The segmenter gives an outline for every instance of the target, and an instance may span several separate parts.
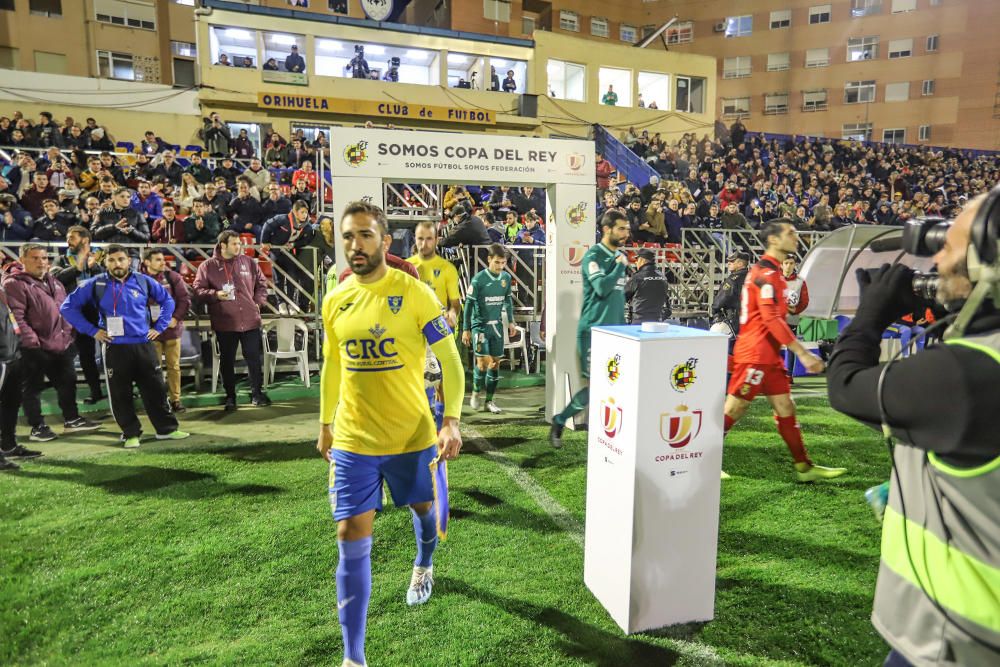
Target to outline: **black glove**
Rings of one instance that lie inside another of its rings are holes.
[[[913,293],[912,284],[914,270],[902,264],[889,265],[885,263],[881,268],[873,270],[860,269],[856,271],[860,294],[860,303],[855,317],[857,321],[876,326],[882,329],[903,316],[923,309],[927,305]]]

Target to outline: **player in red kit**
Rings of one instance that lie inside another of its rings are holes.
[[[847,469],[818,466],[811,461],[805,448],[796,416],[795,405],[790,394],[790,385],[781,353],[781,347],[785,346],[794,353],[810,373],[823,372],[824,362],[805,348],[794,336],[786,321],[788,310],[786,295],[787,285],[783,275],[782,261],[797,249],[797,234],[792,222],[779,218],[768,222],[761,230],[760,238],[767,252],[747,275],[741,298],[740,330],[733,352],[733,369],[724,410],[726,432],[743,417],[755,397],[762,393],[771,404],[779,433],[791,451],[798,481],[806,482],[837,477],[845,473]]]

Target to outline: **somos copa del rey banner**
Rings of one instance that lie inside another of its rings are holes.
[[[498,135],[465,134],[442,132],[413,132],[401,130],[345,129],[332,133],[330,162],[334,176],[422,179],[462,183],[490,183],[547,185],[557,183],[595,185],[593,143],[589,141],[513,137]]]

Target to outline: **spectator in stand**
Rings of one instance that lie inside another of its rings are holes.
[[[174,187],[180,187],[182,181],[183,169],[180,164],[176,162],[173,150],[167,150],[162,153],[162,163],[154,169],[153,174],[154,178],[161,176]]]
[[[489,235],[486,230],[486,226],[481,218],[471,215],[465,204],[457,203],[451,209],[452,223],[454,227],[448,237],[441,241],[438,247],[451,247],[459,245],[487,245],[491,243]]]
[[[653,199],[645,209],[645,219],[649,226],[648,231],[661,242],[668,241],[668,229],[665,223],[665,219],[662,200],[658,199]]]
[[[162,217],[162,208],[163,200],[160,195],[152,191],[152,187],[150,181],[139,181],[136,192],[131,195],[130,206],[140,214],[147,225]]]
[[[96,127],[90,134],[90,147],[92,150],[109,151],[113,151],[115,147],[114,143],[104,127]]]
[[[132,173],[135,182],[129,181],[130,186],[135,187],[139,180],[153,181],[154,177],[154,173],[156,168],[148,156],[144,154],[141,154],[136,157],[136,161],[133,166]]]
[[[518,234],[515,243],[526,245],[545,245],[545,232],[540,223],[542,218],[535,214],[529,213],[524,216],[524,226]]]
[[[499,238],[497,242],[508,244],[514,244],[523,227],[516,212],[508,209],[501,222],[498,217],[499,227]]]
[[[57,155],[46,170],[50,185],[57,189],[75,186],[75,175],[62,155]]]
[[[601,100],[602,104],[610,106],[616,106],[618,99],[618,95],[614,91],[612,85],[609,85],[607,92],[603,96]]]
[[[726,208],[721,217],[722,225],[724,229],[733,230],[748,230],[752,229],[748,221],[739,210],[736,202],[731,202]]]
[[[235,362],[237,347],[241,348],[248,367],[253,406],[269,406],[271,402],[263,390],[262,377],[262,339],[260,309],[267,301],[266,281],[256,261],[243,253],[239,235],[230,229],[220,233],[213,257],[199,266],[194,284],[194,291],[197,299],[207,304],[213,332],[219,344],[221,373],[226,396],[224,409],[228,412],[235,411],[238,405],[236,389]]]
[[[820,196],[819,201],[812,209],[812,215],[815,220],[814,227],[817,230],[824,231],[828,230],[832,216],[832,210],[829,204],[830,199],[828,194],[824,194]]]
[[[65,147],[70,150],[81,151],[88,149],[90,147],[89,140],[83,133],[79,125],[74,125],[64,128],[63,134]]]
[[[668,200],[666,208],[662,209],[663,217],[663,222],[666,232],[663,236],[665,236],[667,241],[673,243],[680,243],[682,238],[681,231],[684,225],[678,199],[672,197]]]
[[[514,195],[509,186],[502,185],[496,188],[491,192],[489,201],[490,207],[494,210],[503,210],[513,208],[513,203],[512,199]]]
[[[49,146],[62,147],[64,144],[63,137],[60,128],[54,121],[51,112],[43,111],[39,113],[37,126],[35,128],[35,135],[36,145],[43,147],[51,147]]]
[[[80,220],[80,225],[89,230],[96,222],[99,218],[101,210],[101,203],[97,196],[89,195],[84,200],[82,208],[78,210],[78,216]]]
[[[100,182],[100,186],[96,195],[103,208],[110,205],[109,203],[113,198],[115,192],[119,187],[116,181],[109,175],[103,175]]]
[[[515,209],[523,216],[529,212],[534,212],[544,219],[545,213],[545,200],[544,191],[540,191],[530,186],[524,186],[519,193],[515,192],[513,196],[513,202]]]
[[[141,244],[148,243],[150,237],[148,225],[142,215],[135,209],[130,206],[131,194],[127,188],[120,188],[114,192],[110,207],[102,209],[100,217],[96,225],[92,230],[92,235],[95,240],[108,243],[119,244]],[[131,249],[128,254],[137,258],[139,253],[136,249]]]
[[[185,171],[192,175],[199,184],[203,185],[210,181],[212,177],[212,172],[204,163],[200,153],[195,153],[191,155],[189,167]]]
[[[230,221],[230,229],[239,234],[251,234],[259,240],[264,220],[260,202],[252,196],[251,187],[247,180],[239,180],[237,188],[237,196],[233,198],[226,208],[226,216]]]
[[[98,424],[82,418],[77,407],[74,362],[75,355],[73,327],[60,315],[60,307],[66,298],[65,287],[50,273],[48,253],[42,245],[28,243],[21,246],[19,255],[20,265],[16,264],[4,277],[3,285],[8,305],[20,331],[21,353],[22,406],[31,431],[30,440],[42,442],[54,440],[57,436],[45,422],[41,408],[40,395],[47,378],[56,390],[59,406],[63,417],[65,433],[92,431],[100,428]]]
[[[829,224],[830,229],[831,231],[847,225],[853,224],[853,220],[849,216],[848,207],[842,203],[838,203],[834,210],[834,214]]]
[[[109,152],[105,151],[100,154],[101,165],[104,172],[112,177],[118,185],[126,186],[126,179],[124,171],[113,154]]]
[[[252,185],[261,193],[266,192],[267,187],[271,180],[271,175],[269,171],[263,167],[259,158],[254,157],[250,161],[250,165],[246,170],[242,172],[242,176],[244,176],[250,180]]]
[[[203,126],[199,133],[199,137],[204,141],[207,150],[212,157],[217,157],[228,156],[230,153],[230,144],[231,134],[228,125],[224,123],[218,113],[213,112],[209,117],[203,120]]]
[[[278,64],[275,58],[269,58],[263,66],[263,69],[267,71],[279,71],[280,69]]]
[[[271,168],[280,169],[284,169],[288,161],[288,148],[281,140],[280,136],[274,132],[265,153],[265,161]]]
[[[272,255],[275,265],[282,270],[275,275],[276,286],[288,297],[288,301],[279,299],[279,314],[288,314],[302,311],[309,312],[311,304],[307,296],[312,293],[313,285],[310,277],[296,265],[296,259],[301,263],[305,260],[301,257],[303,249],[311,244],[315,230],[310,223],[310,210],[304,202],[295,202],[290,213],[278,215],[268,220],[264,226],[261,238],[262,247]],[[299,291],[290,281],[294,281],[306,291]]]
[[[32,187],[21,195],[20,200],[21,206],[34,218],[40,218],[43,214],[43,202],[48,199],[56,200],[57,196],[57,190],[50,185],[47,175],[42,172],[34,172]]]
[[[91,234],[85,227],[76,226],[69,229],[66,236],[67,250],[66,255],[58,257],[51,273],[63,286],[67,294],[72,293],[77,287],[79,282],[88,280],[103,272],[96,254],[91,248]],[[102,385],[96,359],[96,341],[91,337],[77,330],[75,343],[85,381],[90,391],[89,397],[82,399],[85,404],[92,405],[103,399]],[[96,307],[84,308],[84,316],[96,324],[98,315]]]
[[[153,221],[151,232],[152,243],[173,245],[186,242],[184,221],[177,217],[174,204],[170,202],[165,202],[162,206],[162,217]]]
[[[292,204],[301,201],[307,205],[311,213],[315,214],[317,210],[317,200],[315,194],[307,188],[305,179],[301,179],[296,181],[294,189],[290,192],[289,199]]]
[[[224,66],[231,67],[232,65],[226,53],[220,53],[218,61],[214,64],[217,66]]]
[[[514,70],[508,70],[505,78],[502,84],[502,88],[504,92],[512,93],[517,90],[517,86],[516,82],[514,78]]]
[[[614,172],[614,168],[609,161],[605,159],[602,153],[598,151],[595,156],[596,182],[599,196],[610,187],[610,178]]]
[[[641,243],[658,242],[651,232],[649,223],[646,221],[641,198],[636,197],[631,200],[626,208],[625,214],[629,222],[631,233],[630,235],[632,240],[637,243]]]
[[[190,172],[185,172],[182,177],[182,184],[175,203],[181,207],[185,213],[190,211],[192,207],[194,199],[199,198],[204,196],[204,188],[195,178]]]
[[[220,177],[224,179],[226,187],[231,190],[236,189],[236,180],[241,174],[240,170],[234,166],[234,162],[232,158],[227,156],[221,160],[221,164],[215,168],[213,175],[216,180]]]
[[[304,146],[302,141],[297,139],[293,139],[291,148],[287,152],[285,163],[285,167],[299,168],[305,160],[311,160],[312,153]]]
[[[151,157],[170,149],[170,145],[166,143],[163,139],[155,135],[155,131],[149,130],[145,132],[144,137],[140,144],[140,149],[139,153],[146,156]]]
[[[196,199],[193,203],[192,213],[184,220],[184,243],[195,245],[208,245],[216,241],[221,230],[221,224],[218,216],[204,199]]]
[[[247,129],[241,128],[236,138],[233,142],[233,151],[234,157],[240,160],[248,160],[256,156],[256,151],[253,143],[249,138]]]
[[[292,72],[300,73],[305,72],[306,66],[304,59],[299,53],[297,45],[293,44],[291,47],[291,53],[285,58],[285,71]]]
[[[77,219],[72,214],[68,214],[60,209],[57,200],[47,199],[43,203],[43,215],[35,219],[32,234],[34,240],[45,242],[63,242],[69,229],[77,223]]]
[[[7,194],[0,194],[0,241],[9,242],[21,242],[29,240],[33,234],[33,221],[29,213],[19,206],[13,195]]]
[[[87,160],[87,169],[81,172],[78,182],[81,188],[88,193],[92,193],[98,190],[100,175],[102,170],[102,166],[100,158],[96,156],[90,156]]]
[[[279,215],[286,215],[291,211],[292,205],[292,201],[282,194],[281,187],[275,182],[271,182],[267,187],[268,196],[262,203],[262,211],[264,219],[267,220]]]
[[[898,219],[889,202],[884,200],[880,201],[877,209],[874,215],[875,223],[882,225],[894,225],[898,224]]]
[[[742,203],[744,192],[737,187],[737,183],[733,180],[726,182],[726,186],[719,194],[720,206],[724,209],[728,208],[730,203],[736,203],[739,207]]]
[[[737,118],[730,127],[730,132],[731,142],[733,146],[738,146],[743,143],[747,132],[745,127],[740,119]]]
[[[228,221],[226,214],[226,209],[232,197],[225,188],[225,180],[221,178],[216,181],[211,181],[205,185],[205,201],[210,210],[216,214],[220,221]],[[213,243],[215,239],[213,236]]]
[[[170,295],[174,302],[174,309],[166,328],[153,342],[156,350],[158,360],[162,360],[167,381],[168,395],[172,411],[177,414],[187,411],[180,399],[181,383],[180,365],[181,339],[184,328],[183,322],[190,309],[191,300],[187,287],[179,273],[167,268],[164,250],[153,247],[145,252],[143,258],[144,272],[154,280]],[[160,309],[159,304],[150,304],[150,319],[155,322],[159,319]]]
[[[310,191],[315,193],[317,189],[317,178],[318,174],[313,168],[312,161],[307,159],[302,161],[302,166],[293,173],[292,179],[292,183],[297,184],[300,179],[305,179]]]

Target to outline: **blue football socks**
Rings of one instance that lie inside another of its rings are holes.
[[[361,664],[366,664],[364,650],[367,614],[371,591],[371,555],[372,536],[350,541],[338,541],[339,557],[336,574],[338,614],[341,625],[346,658]]]
[[[417,553],[414,565],[420,567],[430,567],[432,563],[432,556],[438,542],[435,514],[433,508],[421,516],[411,508],[417,548]]]

